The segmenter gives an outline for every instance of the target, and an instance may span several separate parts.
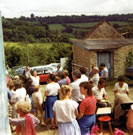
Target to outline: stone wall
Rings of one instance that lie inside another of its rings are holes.
[[[133,51],[133,45],[127,45],[129,46],[122,47],[118,49],[117,48],[114,52],[114,78],[118,78],[119,75],[124,75],[125,74],[126,64],[126,59],[128,55],[129,52],[132,51]]]
[[[88,67],[88,71],[90,71],[92,64],[97,65],[97,53],[94,51],[89,51],[79,47],[75,45],[73,45],[73,69],[76,69],[82,66],[86,67],[87,69]],[[122,47],[118,49],[115,49],[113,52],[113,65],[114,71],[113,75],[114,73],[114,78],[118,78],[119,75],[123,75],[125,74],[126,64],[126,59],[128,55],[129,52],[132,51],[133,51],[133,45],[127,45],[129,46]]]
[[[89,51],[85,49],[79,47],[75,45],[74,44],[72,50],[73,48],[73,63],[72,61],[73,65],[73,69],[80,68],[78,67],[83,66],[87,68],[89,69],[87,70],[90,70],[93,63],[94,64],[96,65],[96,53],[93,51]]]
[[[89,70],[91,70],[92,66],[93,65],[97,66],[97,52],[93,51],[90,51],[90,61]]]

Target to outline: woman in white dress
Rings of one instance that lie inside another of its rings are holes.
[[[54,104],[53,109],[55,113],[57,121],[58,121],[58,135],[81,135],[81,132],[78,124],[76,118],[78,116],[78,112],[77,107],[78,109],[78,103],[75,101],[71,99],[70,100],[72,88],[70,86],[66,85],[62,85],[60,91],[59,90],[60,98],[62,100],[57,100]]]

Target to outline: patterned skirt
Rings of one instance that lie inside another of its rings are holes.
[[[63,122],[58,122],[58,135],[81,135],[81,133],[77,120],[72,121],[74,122],[69,122],[61,123]]]

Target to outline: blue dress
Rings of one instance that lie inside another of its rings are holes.
[[[45,108],[45,119],[52,118],[54,117],[53,112],[53,105],[57,99],[57,96],[48,96],[46,97]]]
[[[96,115],[94,114],[92,115],[85,115],[79,120],[78,121],[80,127],[81,133],[81,135],[86,135],[88,133],[89,135],[92,127],[92,126],[96,124]]]

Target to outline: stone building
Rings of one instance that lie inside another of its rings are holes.
[[[112,27],[108,22],[104,21],[102,21],[94,27],[88,35],[82,40],[77,40],[73,41],[73,49],[72,47],[73,53],[73,59],[72,66],[73,64],[73,69],[78,68],[81,66],[87,67],[90,72],[92,64],[98,66],[102,63],[106,63],[105,64],[109,70],[109,77],[112,78],[116,78],[120,75],[124,75],[125,73],[126,63],[126,59],[130,51],[133,51],[133,40],[129,39],[131,40],[125,38]]]

